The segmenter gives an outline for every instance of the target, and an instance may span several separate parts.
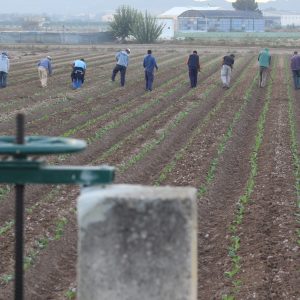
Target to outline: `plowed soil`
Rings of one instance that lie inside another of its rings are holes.
[[[231,49],[236,55],[230,90],[224,90],[220,81],[220,63],[227,50],[219,49],[200,49],[201,72],[198,85],[194,90],[189,87],[187,68],[185,63],[190,49],[181,47],[174,50],[170,46],[152,47],[159,66],[152,92],[145,92],[142,63],[145,47],[133,46],[124,89],[120,87],[118,80],[112,84],[110,77],[115,63],[114,56],[117,47],[48,50],[42,53],[31,49],[11,50],[11,68],[8,87],[0,90],[0,135],[15,135],[15,114],[23,111],[26,115],[26,134],[73,137],[88,140],[89,148],[80,154],[47,158],[49,164],[91,165],[110,164],[117,168],[117,183],[193,186],[198,189],[198,299],[257,299],[300,300],[299,218],[300,214],[299,189],[300,93],[293,88],[289,65],[289,56],[277,49],[266,88],[259,88],[257,78],[257,49]],[[77,187],[28,185],[26,189],[25,244],[25,299],[39,300],[52,299],[75,299],[71,292],[76,290],[76,246],[77,240],[76,207]],[[14,192],[12,187],[0,185],[0,300],[13,299],[14,245]],[[73,91],[70,86],[71,61],[84,56],[88,66],[86,80],[81,90]],[[37,76],[36,61],[46,55],[53,56],[54,73],[46,89],[41,88]],[[244,212],[240,215],[241,201],[246,194],[248,200],[242,206]],[[233,252],[232,239],[239,240]]]

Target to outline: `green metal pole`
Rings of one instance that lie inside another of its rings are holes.
[[[15,184],[15,275],[14,300],[24,300],[24,272],[23,268],[24,246],[24,203],[25,185],[29,183],[32,184],[78,184],[88,186],[99,184],[104,185],[112,183],[114,179],[115,173],[114,168],[107,166],[47,166],[43,160],[38,160],[29,157],[32,156],[72,153],[84,150],[86,146],[86,142],[81,140],[72,139],[68,139],[60,137],[53,137],[37,136],[25,137],[25,116],[22,114],[18,114],[16,120],[17,129],[16,136],[0,136],[0,155],[8,155],[13,157],[13,159],[5,160],[0,160],[0,183]]]
[[[25,186],[16,184],[15,187],[16,196],[15,211],[15,300],[23,300],[23,268],[24,238],[24,190]],[[24,119],[25,119],[23,114],[18,114],[16,119],[17,125],[16,140],[16,144],[24,144],[25,129],[24,128]],[[22,155],[15,155],[15,158],[18,159],[23,158]]]

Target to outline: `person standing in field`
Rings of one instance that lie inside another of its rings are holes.
[[[83,83],[84,83],[84,79],[87,66],[85,62],[84,58],[80,58],[82,59],[75,60],[72,65],[72,71],[71,76],[72,84],[72,88],[75,89],[81,88]]]
[[[143,65],[145,72],[145,77],[146,85],[145,90],[148,91],[152,91],[152,89],[154,78],[154,69],[158,70],[158,66],[157,65],[156,60],[152,55],[152,50],[148,50],[147,53],[147,54],[144,58]]]
[[[50,77],[52,74],[52,63],[51,65],[52,58],[49,56],[45,57],[47,58],[41,59],[38,63],[38,72],[42,87],[47,87],[48,73]]]
[[[126,49],[118,52],[115,56],[117,63],[113,70],[111,79],[114,83],[115,79],[115,78],[118,72],[120,72],[120,78],[121,76],[120,82],[121,80],[121,86],[124,87],[125,83],[125,77],[127,68],[129,63],[129,59],[130,49],[128,48]]]
[[[233,54],[229,54],[231,55],[224,56],[223,59],[221,71],[221,79],[223,84],[223,88],[225,89],[229,89],[230,85],[232,71],[234,63],[235,55]]]
[[[191,55],[190,53],[187,63],[189,71],[189,76],[191,88],[195,88],[197,86],[198,76],[198,72],[200,72],[200,64],[199,57],[196,50],[195,49]]]
[[[295,90],[300,89],[300,56],[297,51],[294,51],[294,54],[292,58],[291,59],[291,67],[294,83]]]
[[[264,48],[259,54],[258,59],[259,64],[260,80],[259,85],[260,87],[264,87],[266,86],[267,78],[271,62],[271,56],[268,48]]]
[[[8,54],[4,51],[1,53],[0,60],[0,88],[5,88],[7,85],[7,79],[10,65],[9,60]]]

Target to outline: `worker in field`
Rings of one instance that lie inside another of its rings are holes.
[[[260,77],[259,86],[261,87],[265,87],[266,85],[268,75],[271,63],[271,56],[268,48],[265,48],[260,52],[258,57],[259,67],[259,71]]]
[[[293,76],[295,90],[300,89],[300,56],[297,51],[294,51],[294,54],[291,59],[291,68]]]
[[[48,75],[51,76],[52,74],[52,62],[51,64],[52,58],[49,56],[45,57],[47,58],[41,59],[38,63],[38,72],[42,88],[47,87]]]
[[[148,50],[147,53],[147,54],[144,58],[143,62],[143,66],[145,71],[145,77],[146,85],[145,90],[148,91],[152,91],[152,89],[154,78],[154,69],[158,70],[158,66],[157,65],[156,60],[152,55],[152,50]]]
[[[225,89],[229,89],[230,88],[231,76],[234,63],[235,55],[233,54],[228,55],[223,57],[221,72],[221,79],[223,84],[223,88]]]
[[[75,89],[81,88],[84,82],[85,73],[87,68],[84,58],[80,58],[82,59],[75,60],[72,65],[72,71],[71,76],[72,84],[72,88]]]
[[[200,64],[199,57],[196,50],[194,50],[192,54],[190,54],[187,62],[189,73],[190,84],[191,88],[195,88],[197,86],[198,76],[198,72],[200,72]]]
[[[115,79],[115,78],[118,72],[120,72],[120,76],[121,86],[124,87],[125,83],[125,78],[126,72],[129,62],[129,56],[130,52],[131,52],[129,48],[125,49],[125,50],[117,52],[115,56],[117,63],[113,70],[111,79],[114,83]]]
[[[9,58],[7,52],[3,51],[0,56],[0,88],[5,88],[7,85],[7,79],[10,65]]]

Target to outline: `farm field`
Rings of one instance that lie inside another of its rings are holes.
[[[300,91],[294,91],[289,64],[289,55],[277,49],[272,61],[271,77],[266,88],[258,88],[257,50],[249,48],[230,49],[236,54],[231,89],[223,90],[220,80],[221,61],[228,49],[216,48],[199,50],[201,66],[200,81],[196,89],[189,88],[186,60],[192,49],[181,47],[174,49],[170,46],[152,47],[159,66],[152,92],[145,92],[142,62],[147,47],[133,46],[124,89],[119,86],[119,76],[114,83],[109,80],[115,63],[114,54],[118,47],[59,49],[41,53],[31,49],[12,50],[11,68],[8,88],[0,90],[0,135],[15,135],[15,114],[23,111],[26,115],[26,135],[47,135],[79,138],[88,141],[88,148],[82,154],[48,157],[49,164],[93,165],[108,164],[117,167],[116,183],[132,183],[150,185],[194,186],[198,192],[198,300],[217,299],[257,299],[300,300],[300,290]],[[76,198],[79,193],[79,187],[53,186],[26,186],[25,271],[26,299],[76,299]],[[0,184],[0,300],[13,299],[14,235],[14,189]],[[71,90],[70,74],[72,61],[83,56],[88,66],[84,87],[76,91]],[[45,89],[40,88],[35,62],[47,54],[53,57],[54,73]]]

